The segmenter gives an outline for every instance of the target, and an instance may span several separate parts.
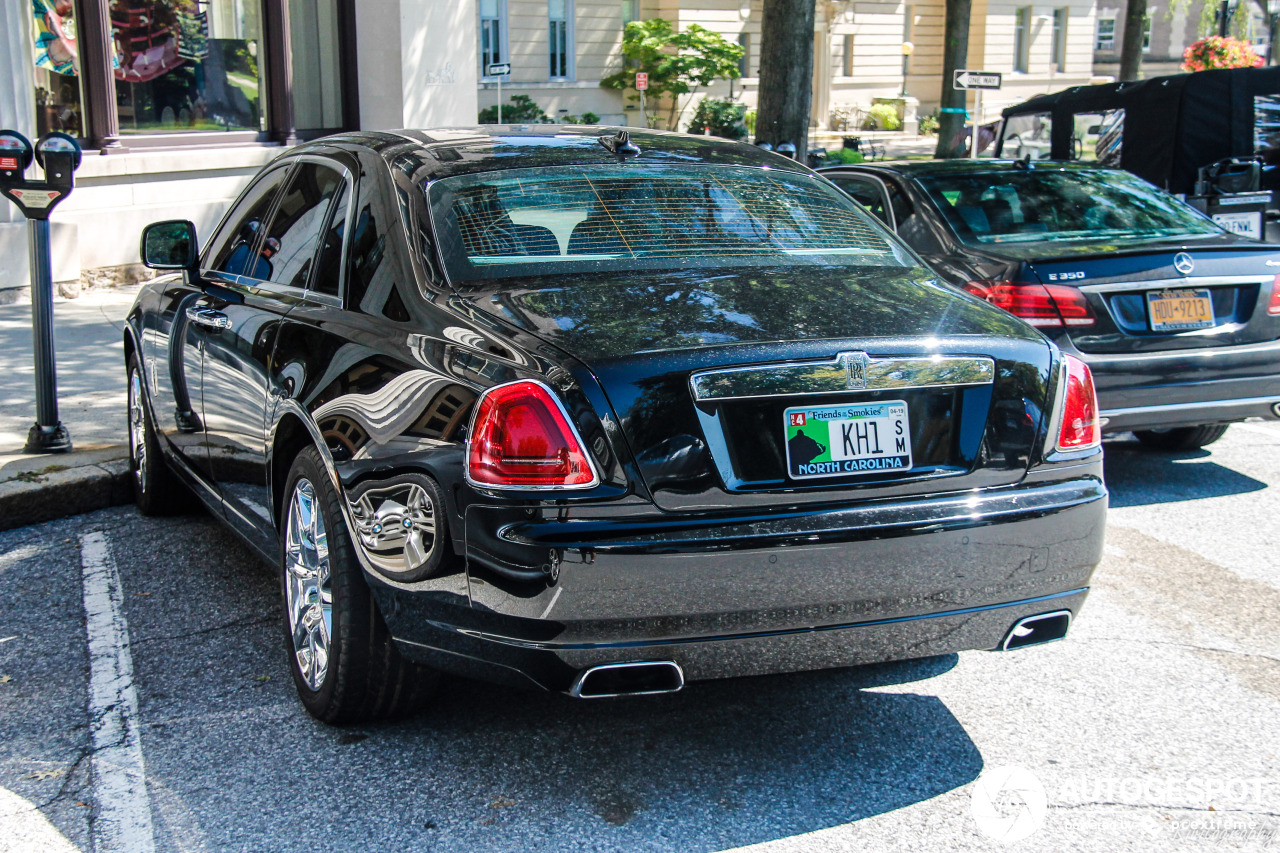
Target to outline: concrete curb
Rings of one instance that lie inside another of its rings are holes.
[[[0,530],[11,529],[132,502],[133,496],[127,448],[117,447],[72,453],[64,456],[7,457],[0,462]]]

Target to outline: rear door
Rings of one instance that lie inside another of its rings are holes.
[[[275,530],[267,466],[267,414],[269,407],[268,374],[280,326],[291,309],[302,300],[316,269],[316,260],[328,220],[336,204],[350,195],[351,175],[345,168],[320,158],[298,158],[274,203],[262,212],[259,240],[238,269],[211,270],[207,276],[220,285],[217,295],[209,297],[209,308],[226,326],[208,339],[205,356],[203,388],[206,430],[212,476],[222,496],[227,514],[265,549],[274,550]]]

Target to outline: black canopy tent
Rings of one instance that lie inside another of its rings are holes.
[[[1265,154],[1268,164],[1280,155],[1280,112],[1280,67],[1215,70],[1153,78],[1141,81],[1077,87],[1038,97],[1003,110],[1004,121],[995,155],[1001,157],[1006,139],[1013,136],[1011,118],[1049,116],[1049,158],[1069,160],[1080,156],[1075,116],[1124,109],[1119,162],[1104,160],[1105,164],[1118,166],[1174,193],[1193,193],[1198,169],[1225,158]]]

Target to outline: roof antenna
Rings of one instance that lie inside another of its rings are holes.
[[[1031,170],[1032,156],[1029,151],[1022,159],[1015,160],[1014,167],[1024,170]]]
[[[617,156],[621,161],[638,156],[641,152],[640,148],[630,141],[629,132],[625,130],[620,130],[613,136],[608,135],[600,136],[598,140],[601,145],[611,153]]]

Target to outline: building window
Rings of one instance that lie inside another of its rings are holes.
[[[742,48],[742,55],[739,60],[738,67],[740,77],[746,77],[750,76],[750,54],[751,42],[750,33],[744,32],[738,34],[738,43]]]
[[[344,93],[342,87],[343,66],[338,33],[341,27],[339,0],[288,0],[291,53],[293,69],[293,97],[296,128],[306,131],[325,131],[342,129],[344,122]]]
[[[1054,71],[1061,72],[1065,71],[1067,36],[1068,8],[1058,8],[1053,11],[1053,21],[1051,65]]]
[[[548,6],[549,20],[549,71],[551,79],[570,79],[573,75],[573,36],[572,19],[573,5],[572,0],[549,0]]]
[[[842,76],[851,78],[854,74],[854,36],[851,34],[845,34],[842,38]]]
[[[1115,51],[1116,20],[1113,16],[1109,18],[1099,18],[1097,22],[1097,33],[1095,45],[1095,50],[1100,51]]]
[[[34,67],[37,135],[41,136],[50,131],[57,130],[77,136],[83,136],[81,79],[76,70],[76,12],[73,4],[52,0],[37,0],[31,5],[34,15],[32,31],[34,38]]]
[[[489,65],[507,62],[508,55],[506,36],[506,0],[479,0],[480,20],[480,42],[481,76],[486,78]]]
[[[122,136],[129,147],[211,144],[205,133],[216,132],[218,145],[264,141],[293,142],[296,128],[319,132],[348,128],[355,114],[353,52],[354,6],[345,0],[22,0],[33,15],[30,21],[38,132],[61,129],[80,136],[87,148],[119,146]],[[292,79],[287,79],[274,57],[289,51],[294,54]]]
[[[1015,17],[1014,71],[1024,73],[1028,71],[1029,61],[1031,26],[1031,7],[1021,7],[1016,10]]]
[[[261,16],[256,4],[224,0],[213,0],[206,4],[192,4],[175,0],[110,0],[108,7],[116,54],[115,89],[119,126],[122,134],[198,131],[265,130],[261,45],[262,41]]]
[[[1151,35],[1152,17],[1155,11],[1155,7],[1149,7],[1147,16],[1144,21],[1143,32],[1143,40],[1142,49],[1143,53],[1150,53],[1151,49]]]

